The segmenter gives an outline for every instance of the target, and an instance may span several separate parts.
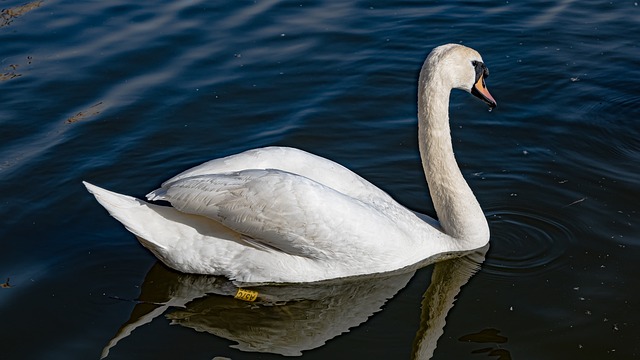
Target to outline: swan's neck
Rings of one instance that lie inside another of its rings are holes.
[[[444,232],[457,240],[457,247],[464,249],[472,249],[485,245],[489,238],[489,232],[488,225],[482,210],[473,193],[464,179],[455,159],[451,139],[448,110],[451,88],[444,79],[439,77],[437,72],[430,73],[422,71],[418,96],[419,140],[419,146],[423,167],[433,203],[441,226]]]

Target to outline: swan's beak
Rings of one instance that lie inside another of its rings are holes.
[[[494,108],[498,105],[495,100],[489,92],[486,86],[484,78],[484,74],[481,74],[478,78],[477,82],[474,85],[471,92],[472,94],[485,102],[490,108]]]

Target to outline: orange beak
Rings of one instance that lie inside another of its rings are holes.
[[[484,75],[481,74],[476,82],[473,87],[471,93],[482,100],[488,105],[492,108],[498,106],[495,100],[489,92],[485,84]]]

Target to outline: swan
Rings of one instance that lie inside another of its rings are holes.
[[[86,182],[86,188],[108,212],[138,238],[140,242],[167,266],[184,273],[220,275],[238,283],[303,283],[397,271],[450,254],[474,250],[489,242],[489,228],[481,207],[462,175],[454,157],[448,115],[450,93],[452,89],[462,89],[481,99],[492,109],[497,104],[484,84],[489,73],[478,51],[458,44],[446,44],[432,49],[420,70],[418,94],[418,119],[419,151],[438,221],[421,217],[398,203],[387,194],[350,170],[334,162],[298,149],[282,147],[259,148],[207,162],[178,174],[147,195],[147,201],[168,201],[172,206],[162,206],[106,190]]]

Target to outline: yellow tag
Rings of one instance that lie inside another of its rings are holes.
[[[234,297],[234,298],[245,301],[252,302],[256,300],[258,296],[258,292],[256,291],[245,289],[238,288],[237,292]]]

